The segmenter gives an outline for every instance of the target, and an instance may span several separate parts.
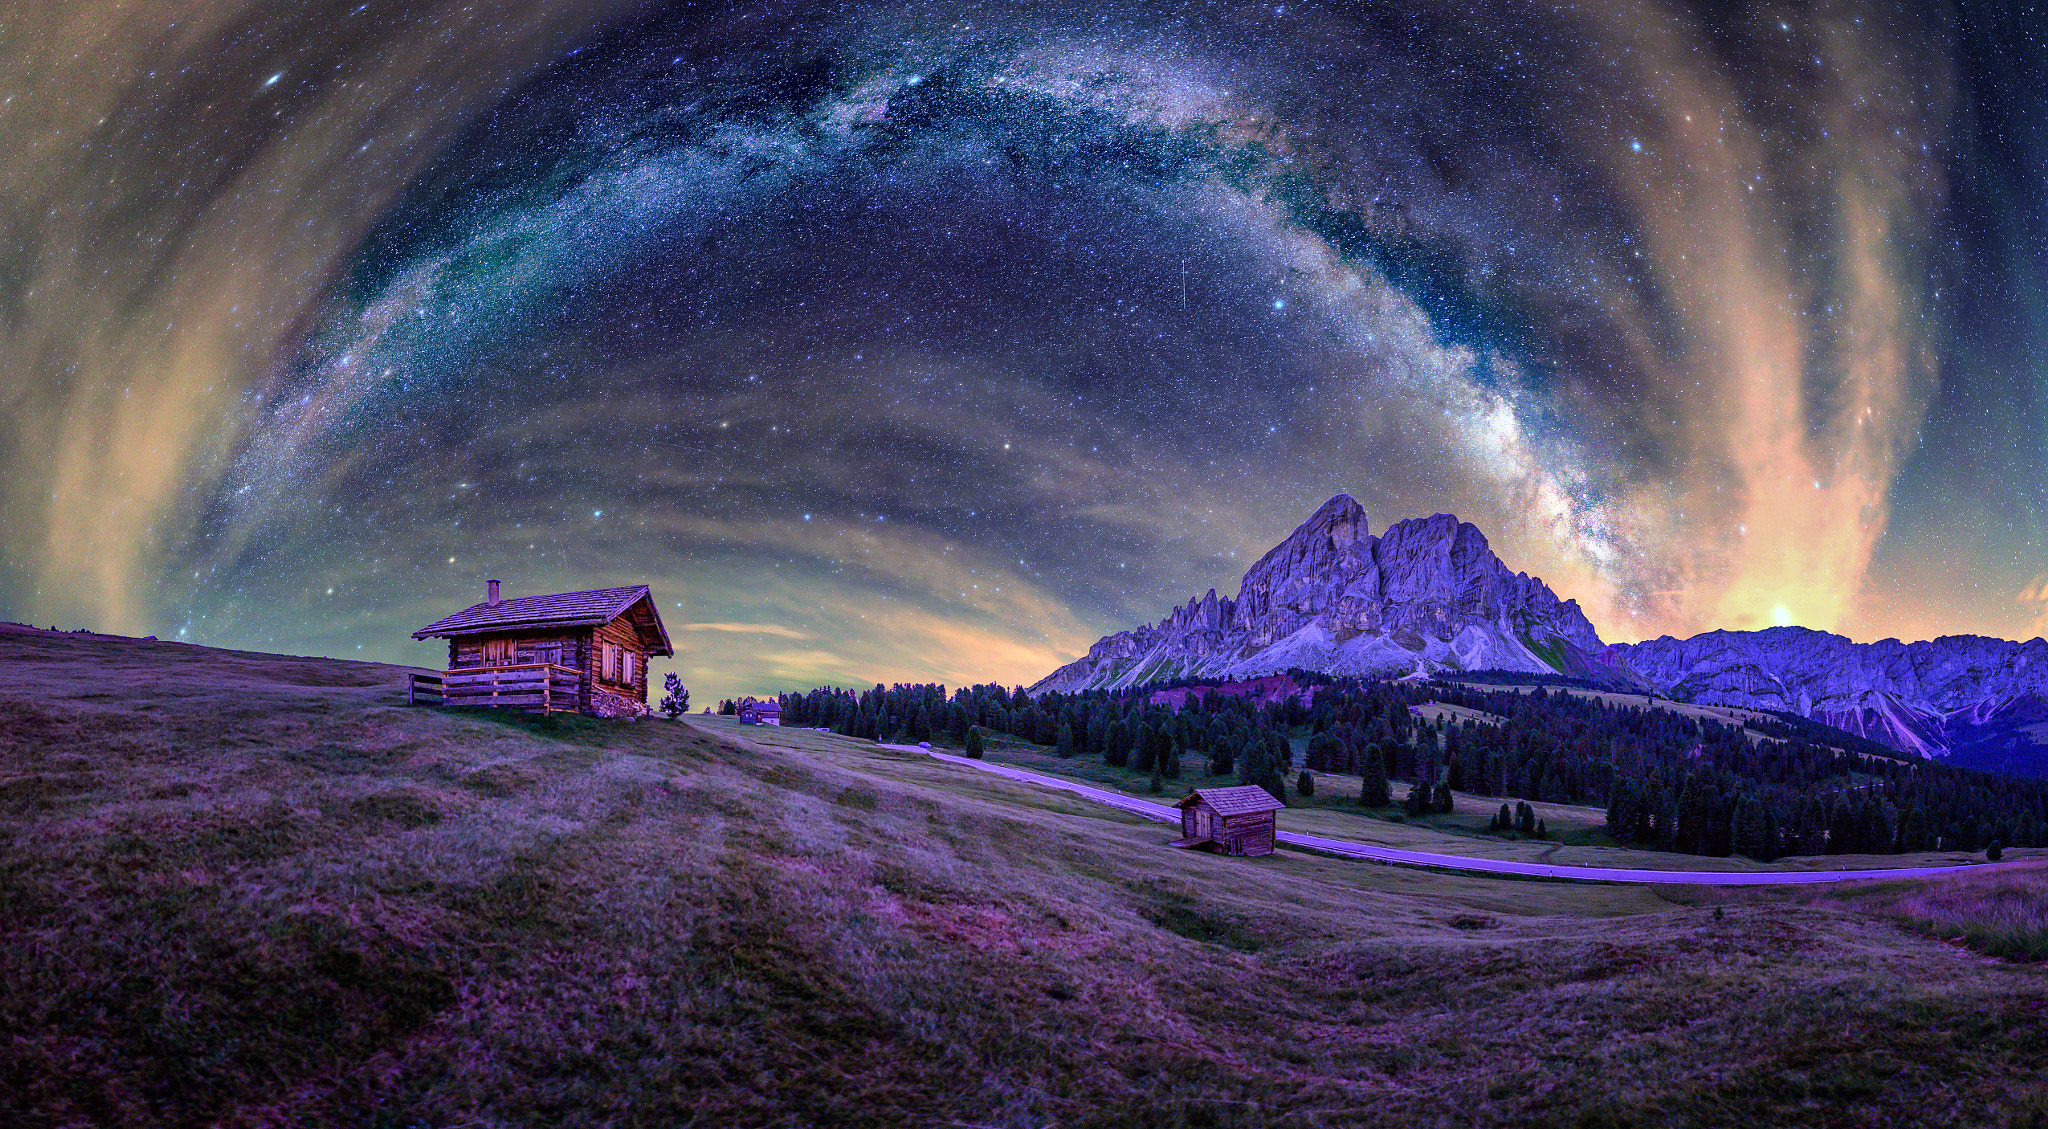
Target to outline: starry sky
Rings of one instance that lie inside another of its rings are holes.
[[[0,618],[272,650],[438,665],[442,652],[407,635],[503,579],[507,595],[650,582],[697,700],[829,683],[1034,681],[1093,642],[1237,576],[1332,493],[1353,493],[1374,526],[1445,511],[1479,524],[1503,558],[1579,601],[1608,641],[1795,622],[1864,639],[2048,631],[2048,64],[2037,4],[1238,3],[144,3],[0,8],[0,142]]]

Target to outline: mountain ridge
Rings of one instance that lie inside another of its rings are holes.
[[[1669,635],[1633,644],[1610,644],[1613,661],[1677,697],[1713,704],[1785,710],[1902,750],[1933,756],[1953,756],[1984,768],[2011,754],[2048,752],[2048,640],[2015,641],[1967,634],[1910,642],[1889,638],[1865,644],[1809,627],[1775,627],[1752,631],[1715,630],[1680,639]]]
[[[1366,677],[1409,677],[1485,669],[1580,676],[1705,704],[1783,710],[1913,753],[1954,758],[1970,766],[2048,775],[2048,640],[2017,641],[1959,634],[1906,643],[1891,638],[1866,644],[1806,627],[1724,630],[1626,643],[1603,643],[1575,600],[1561,598],[1538,577],[1509,569],[1475,526],[1447,513],[1399,521],[1372,537],[1362,505],[1338,493],[1244,573],[1236,597],[1219,597],[1215,589],[1176,607],[1158,622],[1104,636],[1082,657],[1042,678],[1031,691],[1127,688],[1174,679],[1256,677],[1295,668]]]
[[[1363,508],[1347,494],[1337,494],[1245,572],[1236,597],[1218,597],[1215,589],[1172,610],[1162,621],[1103,637],[1083,657],[1040,680],[1033,691],[1123,688],[1174,678],[1258,676],[1296,667],[1340,674],[1401,676],[1484,667],[1544,673],[1579,673],[1597,669],[1604,645],[1575,601],[1560,599],[1541,579],[1507,569],[1476,527],[1447,513],[1397,522],[1378,537],[1371,535]]]

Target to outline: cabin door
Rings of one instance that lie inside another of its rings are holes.
[[[544,664],[562,664],[562,645],[558,643],[537,645],[534,649],[534,662]]]
[[[1194,814],[1194,837],[1197,841],[1214,838],[1214,818],[1212,812],[1204,808],[1197,808]]]

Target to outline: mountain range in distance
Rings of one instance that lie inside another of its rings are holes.
[[[1127,688],[1182,679],[1245,679],[1299,668],[1344,676],[1391,678],[1497,671],[1577,678],[1615,689],[1652,692],[1687,701],[1794,713],[1906,752],[1995,771],[2048,776],[2048,640],[2020,642],[1969,635],[1906,643],[1891,638],[1867,644],[1803,627],[1707,632],[1684,640],[1668,637],[1631,644],[1604,644],[1575,601],[1558,597],[1541,579],[1508,569],[1476,527],[1447,514],[1402,521],[1373,537],[1362,506],[1342,493],[1332,498],[1245,573],[1236,597],[1193,598],[1158,622],[1103,637],[1084,656],[1043,678],[1032,691]]]

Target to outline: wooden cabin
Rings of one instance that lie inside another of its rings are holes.
[[[781,713],[779,701],[760,701],[749,698],[739,706],[739,721],[744,724],[772,725],[779,726]]]
[[[649,713],[647,659],[675,654],[647,585],[501,599],[498,580],[487,583],[487,600],[412,633],[415,640],[442,636],[449,640],[448,670],[441,676],[439,699],[442,704],[501,706],[545,711],[572,710],[600,717],[642,716]],[[420,697],[420,675],[415,681],[415,701]]]
[[[1232,855],[1271,855],[1276,847],[1276,812],[1285,806],[1262,787],[1247,785],[1195,790],[1177,804],[1181,814],[1183,837],[1175,846],[1216,850]]]

